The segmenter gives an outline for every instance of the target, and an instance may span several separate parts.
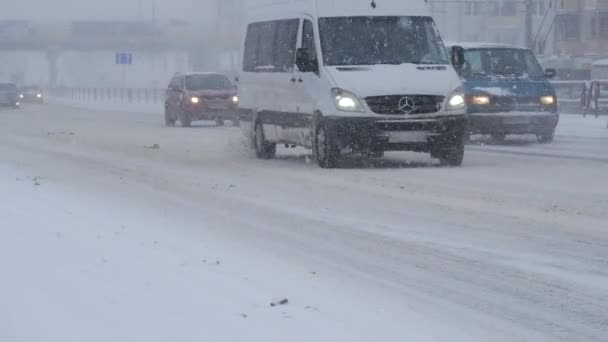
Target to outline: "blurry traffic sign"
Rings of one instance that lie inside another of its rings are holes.
[[[115,56],[115,63],[118,65],[129,65],[133,64],[133,56],[131,53],[117,52]]]

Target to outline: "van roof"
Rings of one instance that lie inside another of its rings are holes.
[[[431,12],[428,4],[426,0],[246,0],[246,11],[250,20],[263,20],[305,14],[318,17],[372,16],[431,16]]]
[[[479,42],[447,42],[444,44],[448,47],[456,46],[460,46],[466,50],[477,49],[496,49],[501,48],[528,50],[528,48],[520,46],[508,44],[499,43]]]

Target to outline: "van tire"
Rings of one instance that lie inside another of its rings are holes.
[[[276,157],[276,143],[272,143],[266,140],[265,137],[262,122],[257,121],[255,125],[254,131],[253,142],[257,158],[262,159],[272,159]]]
[[[439,159],[441,166],[445,166],[454,167],[461,166],[464,160],[466,131],[461,134],[449,134],[443,139],[437,142],[437,144],[431,151],[431,156],[434,158]]]
[[[192,121],[191,117],[187,114],[182,111],[177,115],[179,116],[179,120],[181,124],[182,127],[191,127]]]
[[[552,143],[554,139],[554,131],[549,131],[551,132],[547,132],[539,133],[537,135],[537,141],[542,144]]]
[[[464,154],[465,150],[464,145],[454,148],[446,149],[440,152],[438,156],[441,166],[456,167],[461,166],[464,160]]]
[[[315,135],[315,147],[314,152],[318,165],[322,168],[333,168],[337,167],[338,162],[340,158],[340,151],[338,147],[335,142],[335,138],[333,134],[327,129],[325,125],[321,124],[316,130]]]
[[[173,116],[168,107],[169,106],[165,106],[165,110],[164,114],[165,124],[167,127],[171,127],[175,126],[176,120]]]
[[[499,143],[504,143],[506,139],[506,134],[504,133],[495,133],[491,135],[494,142]]]

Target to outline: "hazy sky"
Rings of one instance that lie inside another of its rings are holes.
[[[141,2],[141,15],[151,19],[155,1],[156,5],[158,18],[191,18],[193,13],[200,13],[201,17],[205,17],[204,11],[200,10],[205,3],[212,4],[217,0],[0,0],[0,20],[13,19],[111,19],[134,19],[140,15],[139,4]],[[199,7],[193,12],[193,6]]]

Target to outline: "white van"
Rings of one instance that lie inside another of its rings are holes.
[[[250,0],[247,9],[248,20],[242,54],[242,70],[238,78],[242,126],[250,136],[258,158],[268,159],[275,157],[277,144],[298,145],[311,148],[320,167],[335,167],[342,156],[354,154],[369,156],[382,156],[384,151],[407,150],[430,153],[445,165],[458,166],[463,161],[466,126],[466,106],[460,80],[451,63],[434,23],[427,2],[423,0]],[[454,49],[452,58],[455,65],[462,63],[462,49]]]

